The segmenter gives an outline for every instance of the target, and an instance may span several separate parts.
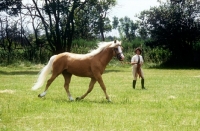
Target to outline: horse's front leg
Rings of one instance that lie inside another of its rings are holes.
[[[85,98],[92,90],[94,86],[95,82],[96,84],[96,79],[95,78],[91,78],[91,80],[89,86],[89,87],[86,93],[80,97],[77,97],[76,100],[80,100]]]
[[[96,78],[102,89],[105,95],[107,100],[109,101],[107,102],[111,102],[111,101],[106,91],[106,88],[101,76],[100,74],[100,76]]]
[[[72,101],[74,100],[72,96],[71,95],[71,94],[69,90],[69,82],[70,84],[72,74],[68,73],[67,71],[63,71],[62,73],[65,80],[65,82],[64,87],[67,93],[69,100]]]

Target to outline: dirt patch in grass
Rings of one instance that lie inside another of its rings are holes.
[[[0,90],[0,93],[3,93],[12,94],[16,91],[12,90],[6,90],[8,89],[4,90]]]

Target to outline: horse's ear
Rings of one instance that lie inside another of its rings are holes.
[[[120,46],[122,43],[120,40],[119,42]]]
[[[114,47],[119,46],[117,45],[121,45],[121,41],[114,40],[114,41],[109,47],[113,48]]]
[[[115,47],[116,45],[115,40],[113,44],[113,42],[108,46],[111,48]]]
[[[121,45],[122,42],[120,41],[118,41],[114,44]]]

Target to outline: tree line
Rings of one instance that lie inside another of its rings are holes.
[[[145,10],[137,14],[138,21],[132,21],[129,17],[125,16],[123,18],[113,17],[113,19],[109,19],[108,15],[111,8],[112,8],[117,4],[117,0],[43,0],[45,1],[32,0],[30,4],[23,4],[22,0],[7,0],[0,3],[1,18],[0,19],[0,61],[3,62],[10,63],[15,58],[24,59],[30,61],[34,61],[41,62],[47,60],[49,56],[66,51],[70,52],[76,49],[73,48],[80,48],[80,42],[84,42],[83,50],[87,45],[87,41],[102,41],[116,39],[112,36],[104,36],[113,29],[117,29],[120,35],[121,40],[126,43],[124,49],[131,56],[130,54],[136,46],[143,46],[147,61],[155,61],[155,58],[159,58],[163,65],[177,65],[200,66],[200,46],[199,42],[200,38],[200,21],[199,10],[200,3],[196,0],[171,0],[164,3],[160,2],[160,6],[156,7],[152,7],[148,10]]]

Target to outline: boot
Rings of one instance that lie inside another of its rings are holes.
[[[133,80],[133,84],[132,82],[133,89],[135,89],[136,81],[137,80]]]
[[[142,89],[145,89],[144,84],[144,79],[142,77],[141,82]]]

